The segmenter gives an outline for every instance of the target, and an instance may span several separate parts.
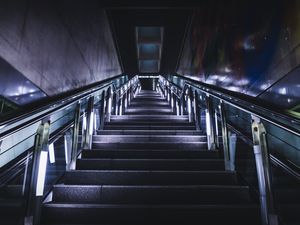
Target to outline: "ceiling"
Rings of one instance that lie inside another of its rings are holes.
[[[183,44],[185,32],[191,16],[191,9],[185,8],[166,8],[168,7],[153,8],[115,7],[107,8],[107,12],[110,18],[117,46],[123,67],[123,72],[127,74],[132,75],[145,72],[146,71],[140,70],[140,62],[137,49],[136,28],[139,27],[159,27],[163,29],[163,39],[161,45],[162,49],[161,50],[160,65],[157,71],[153,72],[162,73],[175,73],[178,61]]]

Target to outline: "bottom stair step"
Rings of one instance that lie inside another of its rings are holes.
[[[176,224],[180,225],[189,224],[221,225],[228,224],[259,225],[259,207],[256,205],[232,205],[228,204],[224,205],[113,205],[91,204],[45,204],[43,208],[43,224],[60,223],[83,224],[145,224],[162,224],[167,225]],[[224,223],[224,221],[228,221],[228,223]]]

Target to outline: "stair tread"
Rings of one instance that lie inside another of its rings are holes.
[[[44,207],[52,207],[73,208],[126,208],[142,208],[146,209],[151,208],[158,208],[162,209],[166,208],[181,209],[187,208],[194,209],[228,209],[233,208],[231,209],[248,208],[258,208],[258,204],[253,203],[243,204],[197,204],[199,205],[191,204],[180,204],[176,205],[172,204],[168,204],[164,205],[159,204],[108,204],[86,203],[54,203],[50,202],[52,203],[46,203],[45,202]]]

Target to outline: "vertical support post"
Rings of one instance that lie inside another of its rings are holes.
[[[193,114],[192,103],[191,88],[190,86],[187,90],[188,90],[187,97],[187,102],[188,116],[189,122],[193,122]]]
[[[48,158],[49,140],[50,123],[48,119],[46,119],[40,124],[38,128],[35,136],[35,140],[33,158],[33,163],[32,168],[30,189],[28,205],[27,210],[27,214],[24,220],[25,224],[36,225],[40,224],[41,205],[43,200],[44,188],[46,172]]]
[[[73,129],[72,144],[71,160],[70,161],[69,170],[75,170],[76,168],[76,163],[77,157],[78,151],[77,153],[78,145],[79,130],[80,124],[80,118],[81,106],[80,102],[78,102],[76,108],[75,112],[74,125]]]
[[[108,89],[107,96],[107,101],[108,103],[106,109],[106,121],[109,122],[110,122],[112,107],[112,103],[113,93],[111,87]]]
[[[116,108],[115,110],[116,102],[116,94],[114,91],[112,94],[111,110],[111,115],[117,115],[115,114]]]
[[[179,116],[180,114],[180,107],[179,100],[176,96],[175,98],[176,106],[176,115]]]
[[[104,126],[105,118],[105,91],[103,91],[101,97],[100,108],[99,112],[100,120],[100,129],[102,130]]]
[[[168,100],[168,96],[167,98],[168,94],[167,86],[168,85],[164,84],[164,95],[167,100]]]
[[[176,97],[175,93],[173,93],[173,113],[176,115],[178,115],[179,112],[178,111],[179,108],[177,100],[177,95]]]
[[[229,135],[229,149],[230,159],[230,163],[229,167],[231,171],[235,171],[235,162],[236,148],[237,140],[237,136],[236,134],[229,131],[228,133]]]
[[[258,183],[260,196],[260,200],[262,223],[264,225],[278,225],[278,217],[276,213],[273,196],[271,185],[271,178],[269,156],[266,138],[266,131],[263,124],[258,117],[252,115],[252,127],[253,147],[255,158],[258,179]]]
[[[215,109],[214,111],[214,115],[215,131],[215,138],[216,148],[219,149],[219,133],[218,118],[217,109]]]
[[[71,162],[72,146],[72,135],[73,137],[71,130],[69,130],[65,132],[64,137],[64,142],[65,158],[66,166],[66,170],[69,170],[70,162]]]
[[[126,89],[124,96],[124,107],[125,111],[128,106],[128,93]]]
[[[215,134],[213,118],[213,112],[211,100],[209,94],[207,94],[206,97],[206,107],[207,105],[206,114],[206,128],[207,136],[208,150],[214,150],[216,149]]]
[[[224,105],[224,103],[221,99],[219,106],[219,110],[221,122],[222,132],[223,150],[224,156],[225,170],[231,171],[230,162],[231,157],[230,156],[229,145],[229,141],[228,136],[229,138],[227,123],[225,110]]]
[[[128,94],[128,107],[130,105],[131,101],[131,88],[132,90],[131,82],[129,83]]]
[[[119,106],[119,115],[121,116],[123,113],[123,96],[122,96],[119,101],[120,101]]]
[[[180,101],[179,99],[180,111],[180,115],[184,115],[184,102],[183,104],[184,100],[184,93],[181,97]]]
[[[173,114],[174,112],[174,104],[175,106],[174,102],[175,104],[174,99],[174,95],[172,91],[169,93],[171,93],[171,97],[170,95],[171,101],[171,108]]]
[[[125,108],[126,104],[125,106],[126,102],[126,93],[125,93],[122,98],[122,114],[124,114],[125,113],[126,107]]]
[[[86,126],[87,128],[85,134],[84,143],[83,148],[86,149],[91,149],[92,141],[92,137],[94,129],[94,96],[91,96],[88,101],[87,114],[87,122]]]
[[[119,97],[118,93],[116,93],[115,108],[115,115],[119,115],[119,103],[120,105]]]
[[[195,89],[194,98],[194,103],[195,119],[196,129],[199,130],[200,130],[201,117],[200,113],[199,98],[198,93]]]

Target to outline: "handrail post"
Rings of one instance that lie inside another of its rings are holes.
[[[115,115],[115,97],[116,93],[112,90],[111,97],[111,115]]]
[[[173,95],[173,114],[178,115],[179,111],[178,113],[178,109],[179,107],[178,106],[177,97],[174,92]]]
[[[123,97],[122,95],[120,99],[119,102],[120,100],[119,109],[119,114],[120,116],[123,115]]]
[[[207,93],[206,98],[206,126],[207,138],[208,150],[214,150],[216,149],[215,136],[215,132],[213,122],[213,112],[211,100],[209,95]]]
[[[175,103],[174,99],[175,95],[172,90],[171,93],[171,109],[173,114],[175,111]]]
[[[176,108],[176,115],[179,116],[180,114],[180,107],[179,100],[176,96],[175,98]]]
[[[43,199],[45,180],[48,156],[49,142],[50,122],[48,119],[44,119],[39,126],[36,133],[35,138],[32,169],[31,176],[30,190],[28,203],[27,214],[24,221],[26,225],[38,225],[40,222],[41,207]]]
[[[108,91],[106,98],[107,98],[107,102],[106,113],[106,121],[109,122],[110,122],[111,116],[112,107],[112,103],[113,93],[111,88],[109,88]]]
[[[66,168],[67,172],[70,168],[70,164],[72,159],[72,145],[73,147],[72,141],[73,135],[71,130],[67,130],[64,134],[64,144],[65,156]]]
[[[130,81],[128,89],[128,107],[130,105],[131,101],[131,92],[132,86]]]
[[[265,128],[263,124],[258,117],[252,115],[252,127],[253,147],[255,158],[258,179],[258,183],[260,196],[260,202],[262,222],[263,225],[278,225],[278,217],[276,213],[275,208],[272,190],[271,183],[271,178],[269,156],[266,138],[266,132]]]
[[[167,93],[167,100],[169,104],[170,106],[171,104],[171,91],[169,87],[168,86]]]
[[[193,122],[193,115],[192,102],[192,98],[191,87],[190,87],[186,90],[188,90],[187,95],[187,104],[188,116],[189,122]]]
[[[168,84],[164,83],[164,87],[165,91],[164,89],[164,95],[167,100],[168,93],[167,86],[167,85]]]
[[[195,113],[195,117],[196,129],[199,130],[200,130],[201,118],[201,113],[199,101],[199,95],[197,91],[195,91],[194,100]]]
[[[76,108],[75,112],[74,125],[73,130],[72,143],[72,147],[71,158],[69,168],[71,170],[75,170],[76,166],[78,144],[79,129],[80,125],[80,118],[81,106],[80,102],[78,102]]]
[[[102,130],[104,126],[105,120],[105,91],[103,91],[101,95],[100,107],[99,111],[100,119],[100,130]]]
[[[125,100],[124,106],[125,110],[128,106],[128,92],[127,85],[125,85],[125,90],[124,97],[125,95],[124,102]]]
[[[90,96],[89,100],[88,101],[87,111],[86,128],[84,141],[83,148],[86,149],[91,149],[92,141],[92,137],[94,129],[94,96]]]
[[[115,115],[119,115],[119,108],[120,100],[119,95],[120,97],[119,92],[116,92],[115,108]]]
[[[184,100],[184,96],[183,94],[179,100],[180,114],[180,115],[184,115],[184,102],[183,104]]]
[[[231,165],[230,160],[231,160],[229,148],[229,141],[228,137],[229,137],[227,124],[226,113],[224,107],[224,102],[222,101],[220,101],[219,108],[220,117],[221,121],[222,134],[223,148],[224,158],[225,166],[225,170],[231,170],[230,163]]]

